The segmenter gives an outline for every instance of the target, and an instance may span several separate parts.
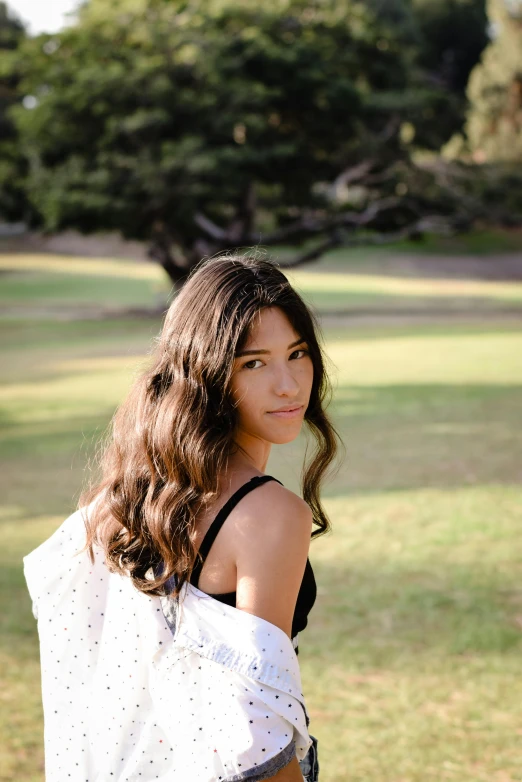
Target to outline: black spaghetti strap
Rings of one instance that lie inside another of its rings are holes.
[[[202,559],[198,558],[191,575],[190,582],[197,587],[201,571],[207,556],[214,541],[224,522],[232,510],[241,499],[253,489],[269,480],[275,480],[283,485],[281,481],[274,477],[269,475],[255,476],[236,490],[218,512],[206,533],[199,548]]]

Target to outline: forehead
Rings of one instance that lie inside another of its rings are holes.
[[[283,341],[300,336],[295,330],[286,313],[278,307],[263,308],[256,314],[251,323],[247,340],[248,344],[264,341],[268,342]]]

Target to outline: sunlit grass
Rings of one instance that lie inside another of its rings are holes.
[[[522,283],[461,279],[409,279],[402,277],[338,273],[327,274],[303,268],[284,271],[304,291],[315,293],[334,293],[367,292],[393,296],[457,296],[495,298],[510,300],[522,299]],[[100,285],[100,278],[120,278],[126,281],[137,280],[161,284],[165,282],[165,275],[159,265],[111,259],[97,259],[47,255],[22,255],[12,254],[0,256],[0,269],[11,274],[11,279],[16,279],[16,272],[30,271],[43,273],[41,285],[46,282],[61,293],[60,286],[71,276],[82,276],[82,286],[73,280],[63,292],[69,296],[82,292],[86,277],[90,280],[93,289]],[[10,285],[9,276],[1,285],[5,296],[12,296],[17,293]],[[20,295],[32,294],[30,286],[24,284],[24,278],[20,277]]]
[[[120,260],[65,257],[60,256],[7,254],[0,257],[0,304],[3,308],[3,317],[26,318],[89,316],[133,308],[152,308],[167,304],[174,294],[174,289],[159,265]],[[426,276],[408,277],[393,275],[384,265],[381,272],[364,273],[364,261],[359,258],[352,260],[347,253],[341,265],[337,254],[333,253],[324,259],[332,259],[339,271],[327,271],[319,264],[318,271],[308,268],[285,270],[287,276],[311,306],[322,312],[335,311],[348,312],[389,310],[404,311],[466,311],[471,314],[500,309],[522,309],[522,282],[458,279],[436,279]]]
[[[45,254],[21,254],[7,253],[0,256],[0,269],[4,271],[37,271],[45,273],[54,273],[70,275],[92,276],[94,280],[100,277],[117,277],[125,280],[134,279],[153,281],[163,281],[164,273],[159,264],[136,262],[126,260],[87,258],[73,256]]]
[[[312,544],[311,557],[319,584],[317,613],[300,642],[305,687],[321,740],[327,780],[415,781],[436,780],[520,780],[522,753],[520,741],[521,689],[519,678],[522,625],[521,555],[518,540],[522,519],[520,486],[507,487],[498,484],[449,489],[414,489],[384,493],[377,490],[364,496],[342,496],[327,503],[335,526],[333,534]]]

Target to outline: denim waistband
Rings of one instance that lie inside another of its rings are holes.
[[[318,742],[316,737],[309,733],[312,743],[306,755],[299,763],[300,768],[304,782],[319,782]]]

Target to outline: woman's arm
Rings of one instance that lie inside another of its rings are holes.
[[[242,505],[246,512],[236,522],[235,548],[237,573],[237,586],[236,607],[267,620],[281,629],[290,637],[295,607],[305,568],[309,550],[312,527],[312,512],[308,505],[299,497],[276,482],[263,485],[262,489],[249,495],[257,501]],[[275,782],[304,782],[297,757],[295,755],[288,764],[269,779]]]

